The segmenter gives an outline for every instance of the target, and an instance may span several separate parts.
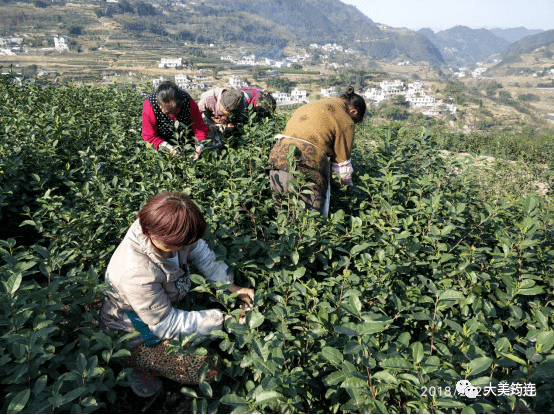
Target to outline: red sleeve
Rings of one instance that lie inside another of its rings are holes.
[[[203,119],[198,106],[196,102],[191,98],[190,101],[190,113],[192,121],[192,129],[196,139],[200,142],[207,138],[209,130]]]
[[[152,143],[156,151],[159,147],[165,140],[159,137],[157,133],[158,130],[156,122],[156,118],[152,107],[149,101],[146,99],[144,102],[142,116],[142,138],[147,142]]]

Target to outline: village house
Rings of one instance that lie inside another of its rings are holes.
[[[277,103],[281,103],[290,101],[290,97],[287,93],[278,91],[272,93],[273,98],[275,99]]]
[[[159,68],[175,68],[183,66],[182,62],[182,58],[161,58],[160,65],[159,63]]]
[[[434,97],[423,95],[425,96],[415,97],[406,97],[406,102],[408,102],[410,106],[417,107],[432,107],[436,106],[436,101]]]
[[[175,83],[179,85],[182,84],[186,84],[191,82],[192,81],[187,74],[178,74],[174,76],[175,82]]]
[[[165,78],[163,76],[159,76],[161,77],[152,80],[153,87],[156,89],[160,86],[159,85],[165,81]]]
[[[42,70],[38,72],[37,73],[37,77],[43,77],[56,76],[56,71],[50,70],[51,71],[46,70]]]
[[[207,84],[202,82],[200,83],[195,83],[187,84],[187,89],[192,90],[202,89],[206,89],[210,86]]]
[[[404,88],[404,84],[402,81],[398,80],[393,80],[395,81],[383,81],[380,83],[380,87],[383,92],[394,95],[395,94],[400,94]]]
[[[328,97],[329,97],[335,94],[335,89],[334,87],[330,87],[326,89],[321,89],[320,91],[323,96]]]
[[[298,90],[298,88],[294,88],[291,92],[291,100],[296,101],[305,101],[307,97],[307,94],[305,90]]]
[[[248,86],[248,85],[243,79],[236,75],[231,75],[228,80],[228,85],[229,85],[233,88],[249,87]]]
[[[377,88],[370,88],[365,91],[363,95],[365,99],[370,100],[375,104],[377,104],[384,100],[389,99],[390,95],[389,94],[382,91],[381,89]]]
[[[68,50],[68,39],[62,36],[54,36],[54,49],[57,50]]]
[[[479,67],[472,71],[471,73],[473,78],[477,78],[477,79],[481,78],[483,73],[488,69],[483,67]]]

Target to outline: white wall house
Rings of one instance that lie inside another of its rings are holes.
[[[404,82],[403,82],[399,80],[396,80],[392,81],[383,81],[380,83],[380,87],[383,92],[390,94],[397,94],[401,93],[404,88]]]
[[[326,89],[321,89],[320,91],[322,95],[328,97],[334,94],[335,94],[335,89],[334,87],[330,87]]]
[[[471,73],[473,78],[481,78],[483,73],[488,69],[483,67],[479,67],[472,71]]]
[[[68,48],[68,43],[67,38],[66,38],[62,36],[54,36],[54,40],[55,50],[67,50]]]
[[[159,63],[159,68],[172,68],[181,67],[182,65],[182,58],[161,58],[160,65]]]
[[[273,98],[275,99],[277,103],[281,103],[290,101],[290,97],[287,93],[278,91],[272,93]]]
[[[191,82],[191,79],[185,74],[178,74],[174,76],[175,82],[175,83],[179,85],[180,84],[186,84]]]
[[[201,83],[197,83],[187,84],[187,89],[191,90],[204,89],[208,88],[208,86],[206,83],[200,82]]]
[[[424,86],[423,82],[418,80],[413,83],[409,83],[408,86],[408,92],[411,93],[421,93],[423,90]]]
[[[377,104],[391,97],[391,95],[385,92],[378,88],[370,88],[365,91],[363,95],[365,99],[370,100],[374,103]]]
[[[165,78],[163,76],[159,76],[161,77],[152,80],[152,81],[153,86],[156,90],[160,84],[165,81]]]
[[[419,107],[432,107],[436,106],[436,101],[434,97],[423,95],[425,96],[415,97],[406,97],[406,101],[408,102],[410,106]]]
[[[248,84],[238,76],[236,75],[231,75],[228,80],[228,85],[229,85],[234,88],[248,87]]]
[[[438,109],[434,108],[430,109],[429,109],[422,111],[422,114],[430,116],[435,116],[440,115],[440,111]]]
[[[298,88],[296,88],[291,91],[291,100],[295,100],[299,101],[306,100],[307,94],[305,90],[298,90]]]

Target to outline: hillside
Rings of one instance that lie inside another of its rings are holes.
[[[476,63],[485,59],[489,56],[501,52],[511,43],[505,39],[498,36],[486,29],[474,29],[464,26],[457,26],[450,29],[435,33],[429,28],[420,29],[418,32],[424,35],[434,44],[435,44],[448,64],[461,67],[474,65]]]
[[[369,18],[353,7],[336,0],[311,0],[300,2],[289,0],[274,2],[266,0],[250,1],[240,0],[230,4],[219,0],[204,0],[194,3],[150,3],[139,0],[122,0],[117,3],[75,1],[71,3],[67,2],[39,3],[40,7],[29,3],[4,2],[0,7],[0,30],[10,36],[24,32],[36,35],[38,31],[46,35],[57,34],[70,35],[76,45],[96,35],[99,18],[108,19],[115,24],[111,31],[111,37],[125,42],[138,41],[141,50],[157,49],[161,46],[182,46],[186,43],[209,44],[214,43],[232,46],[245,44],[261,48],[269,55],[276,54],[287,46],[307,46],[312,43],[336,43],[376,59],[394,60],[398,59],[427,62],[434,65],[443,64],[444,60],[436,47],[426,37],[414,32],[397,32],[383,31]],[[18,4],[24,4],[25,10],[14,13],[13,8]],[[78,8],[82,9],[86,17],[79,16]]]
[[[390,60],[399,59],[408,59],[414,61],[427,61],[433,64],[445,63],[442,56],[435,46],[424,37],[414,32],[400,33],[381,30],[372,20],[359,11],[353,6],[345,4],[337,0],[310,0],[299,2],[292,0],[284,0],[276,2],[267,0],[248,1],[242,0],[233,2],[232,8],[228,8],[227,3],[220,0],[205,0],[200,4],[209,5],[228,13],[221,13],[231,15],[236,11],[248,14],[253,14],[268,20],[285,29],[294,36],[294,41],[306,46],[312,43],[340,43],[345,47],[349,47],[363,52],[373,58]]]
[[[533,30],[526,29],[525,27],[519,27],[515,28],[508,28],[504,29],[496,28],[489,30],[497,36],[505,39],[512,43],[520,40],[525,37],[534,35],[544,32],[541,29]]]
[[[503,51],[502,55],[504,59],[508,59],[511,56],[527,53],[529,53],[536,49],[544,46],[548,47],[554,43],[554,30],[550,30],[531,36],[522,39],[512,44]]]

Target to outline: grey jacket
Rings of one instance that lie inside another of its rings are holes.
[[[186,334],[193,333],[205,335],[216,329],[221,329],[223,324],[223,315],[219,310],[187,311],[175,309],[171,304],[178,300],[179,292],[174,282],[185,273],[180,267],[188,261],[197,268],[199,272],[212,282],[233,282],[233,276],[228,271],[228,266],[224,262],[215,263],[215,254],[202,239],[178,251],[179,268],[155,252],[149,238],[144,235],[137,219],[132,225],[115,251],[108,265],[105,278],[110,287],[106,291],[107,297],[104,301],[101,313],[104,328],[132,332],[136,330],[124,311],[134,311],[158,338],[165,339],[177,339],[180,333]],[[143,341],[139,335],[131,340],[131,346],[136,347]]]

